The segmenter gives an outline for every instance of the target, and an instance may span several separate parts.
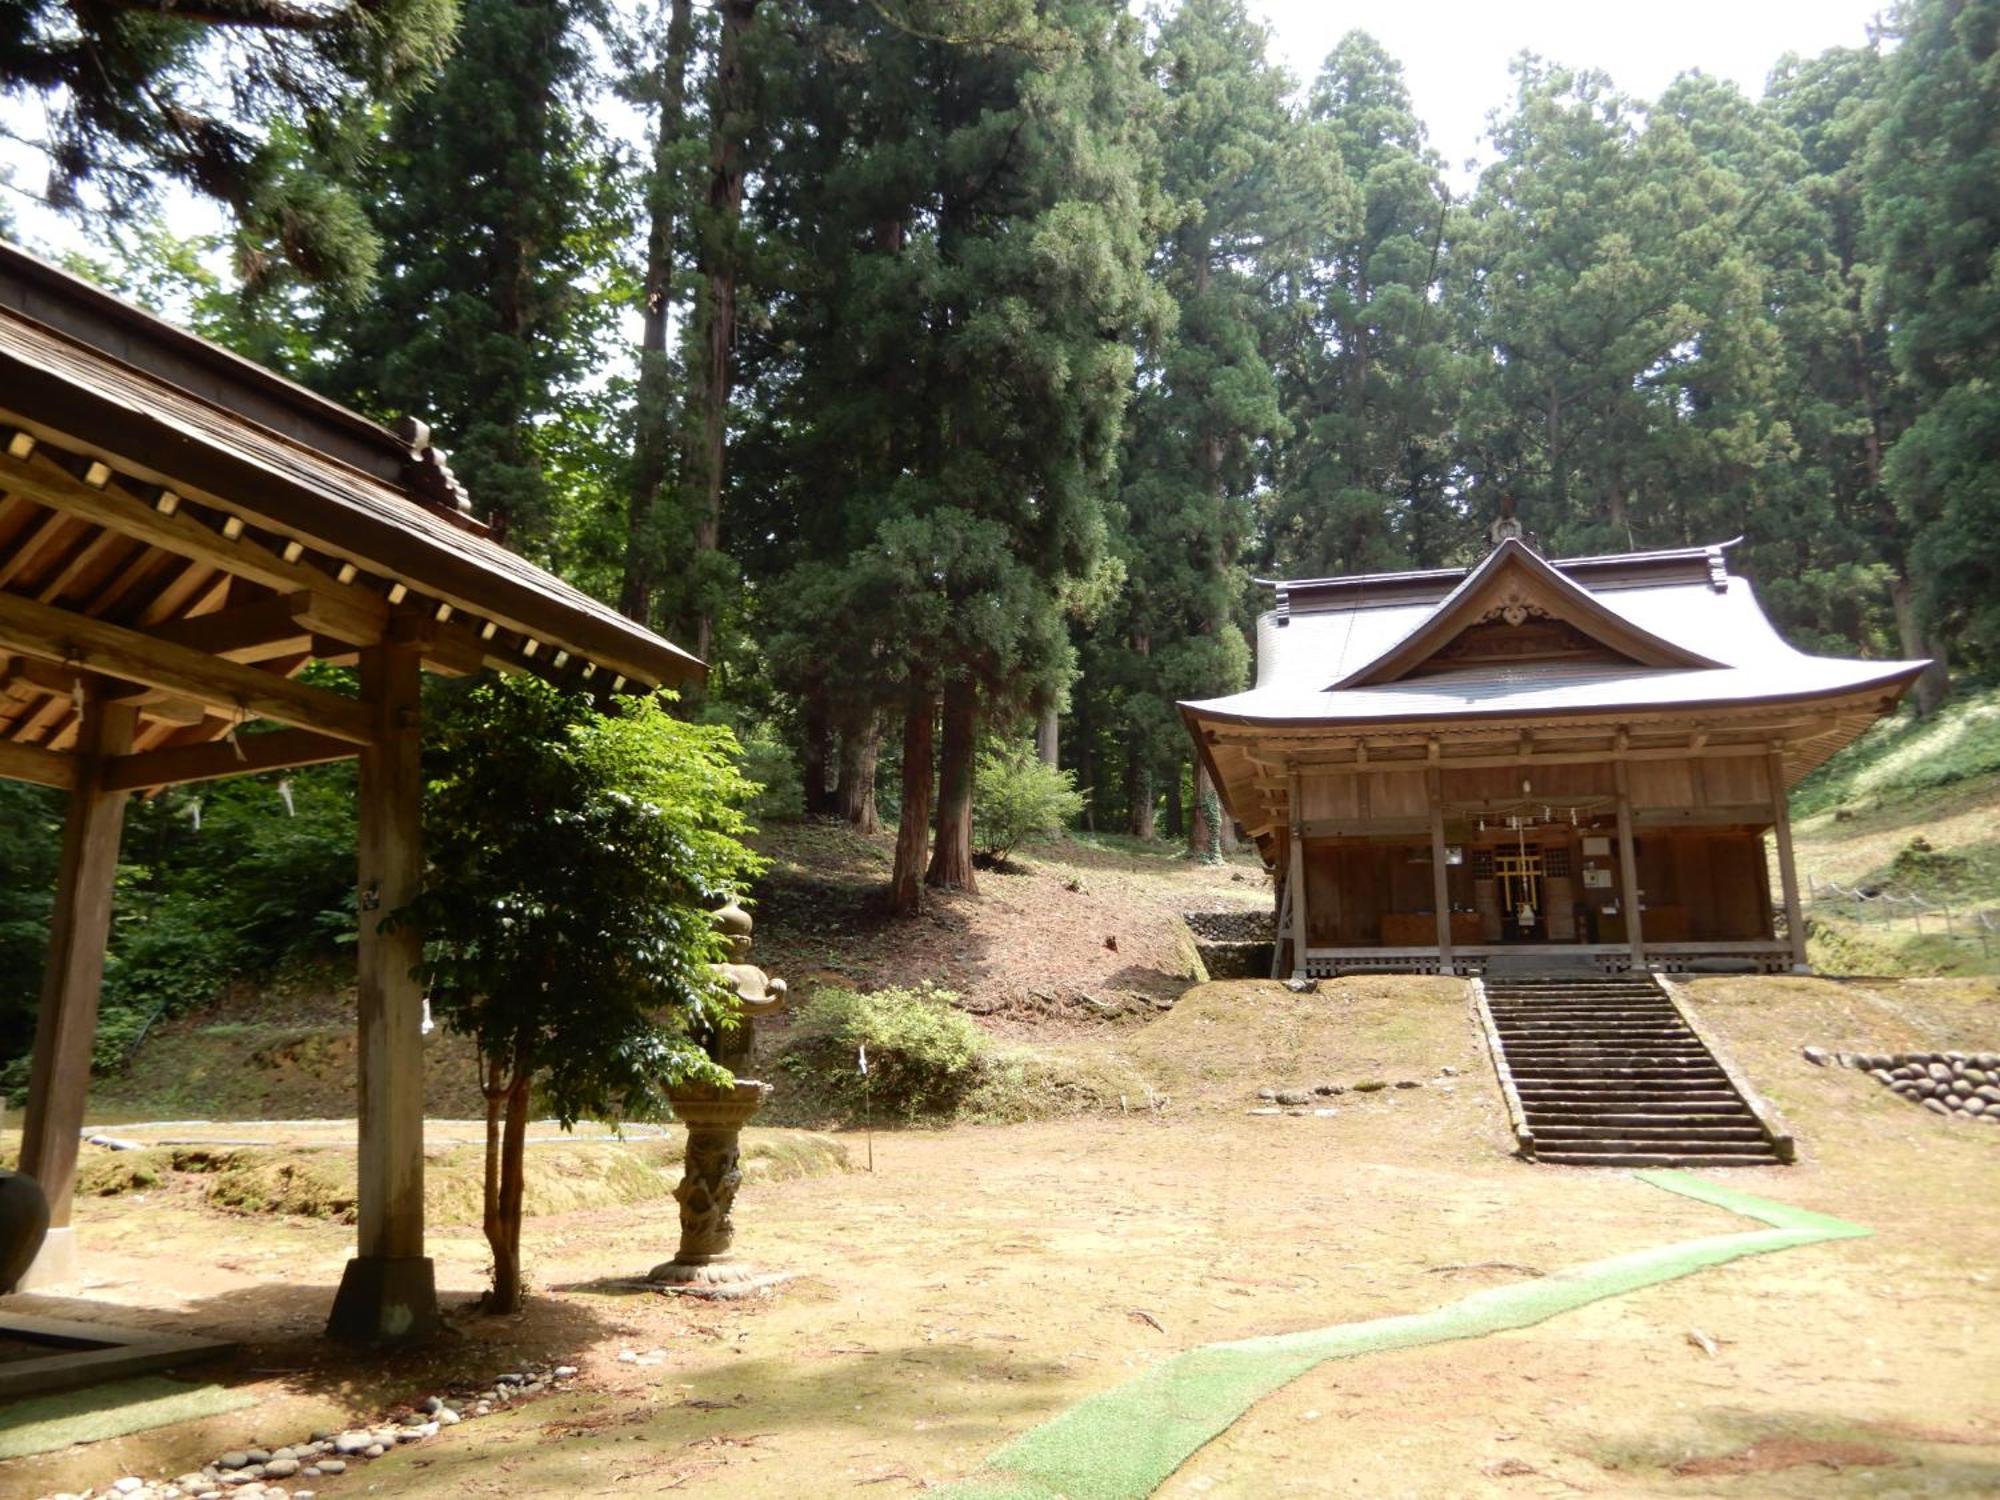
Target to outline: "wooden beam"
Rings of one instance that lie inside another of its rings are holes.
[[[1305,963],[1309,939],[1308,905],[1304,851],[1305,833],[1301,810],[1299,777],[1294,773],[1290,779],[1290,798],[1289,811],[1291,820],[1288,880],[1291,894],[1292,950],[1292,973],[1295,978],[1306,978]]]
[[[95,490],[52,461],[37,456],[24,461],[0,455],[0,489],[21,495],[51,509],[101,525],[142,542],[283,592],[314,591],[314,603],[304,618],[313,630],[362,645],[379,639],[390,612],[385,602],[365,589],[342,587],[305,561],[290,563],[247,537],[231,541],[183,510],[164,512],[114,487]]]
[[[74,1239],[69,1229],[79,1138],[85,1110],[126,793],[109,791],[101,785],[102,765],[129,747],[136,719],[132,710],[88,698],[75,783],[70,796],[30,1075],[28,1104],[23,1126],[20,1169],[39,1183],[50,1206],[50,1235],[22,1286],[67,1279],[74,1267]]]
[[[227,660],[244,663],[311,651],[312,632],[301,618],[313,609],[312,592],[303,590],[204,615],[177,620],[154,627],[148,635]]]
[[[284,729],[271,732],[239,735],[234,745],[225,741],[177,746],[121,756],[109,764],[102,779],[108,790],[137,790],[216,779],[346,759],[359,753],[358,747],[348,741],[299,729]]]
[[[63,790],[72,790],[76,784],[77,763],[73,755],[59,753],[38,747],[0,740],[0,779],[22,781]]]
[[[1443,804],[1441,798],[1441,773],[1435,769],[1426,773],[1433,869],[1433,893],[1441,972],[1450,973],[1454,969]]]
[[[1621,760],[1614,762],[1617,832],[1627,934],[1634,968],[1645,968],[1645,950],[1631,808],[1626,763]]]
[[[369,712],[354,700],[323,689],[300,684],[242,664],[221,660],[147,634],[14,597],[0,595],[0,644],[62,664],[147,685],[248,718],[265,718],[366,744],[373,733]]]
[[[1786,913],[1790,948],[1794,967],[1802,971],[1807,967],[1806,938],[1789,817],[1789,804],[1782,751],[1775,748],[1770,753],[1768,764],[1771,792],[1771,811],[1778,853],[1782,893]]]
[[[421,883],[420,658],[414,645],[370,647],[360,659],[361,691],[376,728],[374,743],[360,757],[357,982],[358,1057],[357,1254],[347,1265],[328,1325],[335,1335],[372,1342],[423,1337],[437,1326],[433,1265],[424,1255],[423,1151],[424,1065],[421,1041],[422,987],[413,976],[422,956],[422,934],[409,922],[384,930],[384,920],[415,897]]]

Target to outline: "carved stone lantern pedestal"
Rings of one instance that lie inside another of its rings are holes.
[[[730,1213],[741,1181],[739,1158],[741,1127],[762,1107],[771,1085],[741,1079],[731,1088],[705,1087],[671,1091],[670,1097],[675,1114],[688,1128],[684,1177],[674,1193],[680,1205],[681,1240],[675,1258],[654,1268],[648,1278],[655,1282],[687,1286],[720,1286],[773,1280],[732,1259],[733,1226]]]

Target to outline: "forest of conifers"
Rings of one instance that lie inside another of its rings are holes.
[[[51,197],[126,210],[89,273],[370,414],[430,421],[479,507],[509,543],[701,653],[714,670],[688,711],[734,724],[769,790],[766,811],[901,823],[894,902],[974,878],[967,834],[975,747],[1034,737],[1075,774],[1091,827],[1210,841],[1209,811],[1173,701],[1244,686],[1260,577],[1435,566],[1471,560],[1503,494],[1551,556],[1745,538],[1734,560],[1802,649],[1937,659],[1964,676],[2000,661],[2000,2],[1901,0],[1874,45],[1782,61],[1761,98],[1697,73],[1642,101],[1591,70],[1523,56],[1476,181],[1456,175],[1427,144],[1394,58],[1356,32],[1307,80],[1284,75],[1239,0],[1184,0],[1139,12],[1103,0],[667,0],[637,16],[594,0],[463,0],[372,5],[367,49],[287,39],[278,21],[250,33],[317,66],[245,72],[222,137],[157,114],[203,62],[198,40],[71,74]],[[141,179],[218,197],[231,215],[234,272],[219,276],[213,244],[169,235]],[[0,92],[33,93],[59,38],[0,38]],[[299,778],[336,808],[347,784],[337,770]],[[320,91],[293,123],[283,90]]]

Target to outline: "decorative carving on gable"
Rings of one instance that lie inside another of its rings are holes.
[[[1517,664],[1533,661],[1629,661],[1568,622],[1552,616],[1529,603],[1499,604],[1448,642],[1412,672],[1412,676],[1485,664]],[[1509,618],[1517,610],[1520,618]]]
[[[1477,625],[1500,621],[1511,627],[1517,627],[1532,619],[1542,620],[1554,618],[1545,608],[1533,601],[1521,587],[1512,584],[1503,592],[1495,603],[1470,623]]]

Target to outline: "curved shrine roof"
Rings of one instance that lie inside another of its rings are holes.
[[[1820,657],[1798,651],[1778,636],[1745,579],[1726,572],[1720,547],[1547,562],[1509,541],[1475,568],[1277,584],[1280,604],[1257,621],[1256,685],[1245,692],[1181,704],[1185,712],[1200,719],[1279,727],[1671,708],[1791,701],[1909,683],[1926,663]],[[1518,602],[1500,581],[1509,568],[1543,589],[1537,613],[1562,613],[1584,633],[1612,645],[1614,660],[1473,665],[1409,675],[1426,661],[1424,647],[1442,647],[1461,619],[1484,603]],[[1658,647],[1687,664],[1647,664],[1628,653]]]

